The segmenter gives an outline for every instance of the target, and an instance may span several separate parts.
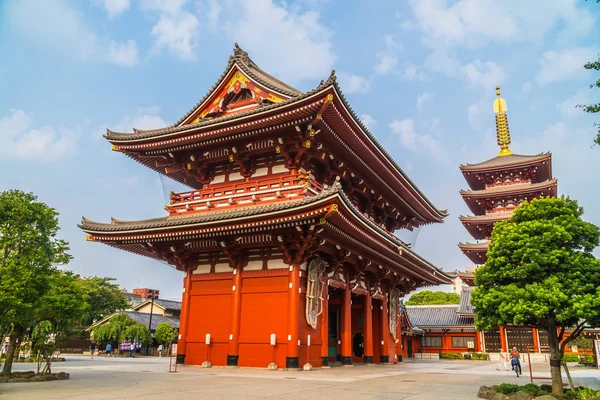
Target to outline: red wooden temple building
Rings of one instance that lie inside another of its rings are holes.
[[[262,71],[237,44],[225,70],[205,96],[174,124],[159,130],[135,130],[131,133],[106,132],[113,149],[150,168],[190,187],[188,192],[172,193],[166,216],[148,220],[95,222],[84,218],[80,227],[88,234],[87,239],[168,263],[184,273],[178,363],[265,367],[270,364],[293,369],[302,365],[322,366],[336,360],[347,366],[355,362],[394,362],[402,356],[399,296],[423,285],[449,284],[449,278],[393,234],[395,230],[442,222],[447,213],[436,208],[406,175],[360,121],[344,97],[333,74],[311,91],[301,92]]]
[[[477,266],[485,263],[487,250],[494,223],[508,219],[519,204],[526,200],[557,195],[557,180],[552,177],[551,152],[534,155],[514,155],[509,148],[511,141],[508,123],[506,102],[500,95],[500,88],[497,86],[497,98],[494,103],[494,110],[496,117],[497,142],[501,149],[496,157],[480,163],[461,165],[460,168],[470,189],[461,191],[462,197],[474,215],[459,217],[464,226],[476,241],[471,243],[459,243],[460,250]],[[527,346],[547,345],[547,336],[542,332],[526,327],[506,326],[492,332],[486,332],[477,340],[483,340],[481,347],[488,352],[506,351],[515,346],[522,350]],[[475,286],[473,271],[463,271],[454,274],[466,288],[461,296],[461,307],[458,313],[464,317],[474,317],[474,312],[470,304],[470,289]]]

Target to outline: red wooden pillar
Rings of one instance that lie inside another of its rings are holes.
[[[508,350],[508,345],[507,341],[506,330],[504,326],[500,326],[499,329],[500,339],[501,343],[502,351],[507,352]]]
[[[364,308],[364,364],[373,364],[373,314],[372,305],[371,288],[369,283],[367,283],[367,294],[365,295]]]
[[[323,291],[322,298],[323,296],[323,307],[321,315],[321,341],[322,339],[321,350],[322,366],[329,366],[328,360],[329,350],[329,317],[328,313],[329,307],[329,297],[328,293],[329,291],[327,281],[327,273],[325,272]]]
[[[475,351],[478,352],[483,352],[482,340],[483,332],[476,331],[475,338]]]
[[[288,283],[288,337],[286,361],[286,368],[299,368],[299,292],[300,286],[299,282],[300,268],[300,264],[295,264],[289,266]]]
[[[397,317],[396,338],[396,362],[401,362],[402,360],[402,336],[401,321],[399,317],[399,312]]]
[[[191,285],[191,278],[193,270],[192,268],[187,268],[185,272],[184,278],[181,310],[180,319],[179,335],[177,349],[177,355],[176,362],[179,364],[184,364],[186,353],[186,346],[187,340],[186,340],[189,316]]]
[[[346,286],[344,290],[342,298],[341,311],[342,326],[341,327],[341,357],[342,365],[352,365],[352,345],[351,322],[351,297],[350,280],[347,274],[346,277]]]
[[[533,340],[534,352],[541,352],[540,347],[539,340],[538,329],[536,328],[532,328],[532,336]]]
[[[241,318],[241,305],[242,283],[242,268],[233,268],[232,290],[230,332],[227,361],[227,366],[238,366],[239,354],[239,341]]]
[[[390,335],[388,323],[388,293],[384,289],[382,304],[380,308],[381,336],[381,350],[380,363],[389,363],[389,337]]]

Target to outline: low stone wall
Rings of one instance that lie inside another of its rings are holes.
[[[57,373],[40,375],[36,375],[34,371],[25,371],[23,372],[13,372],[10,377],[0,376],[0,383],[12,383],[35,382],[53,381],[60,380],[64,380],[69,379],[69,373],[61,372]]]

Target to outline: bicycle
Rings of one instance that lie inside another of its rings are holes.
[[[518,360],[519,359],[513,358],[512,357],[511,362],[512,370],[515,371],[517,377],[521,376],[520,375]]]

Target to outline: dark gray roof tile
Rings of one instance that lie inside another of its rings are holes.
[[[440,306],[406,306],[407,315],[412,326],[418,327],[422,329],[425,329],[433,327],[446,327],[469,326],[473,326],[474,322],[474,318],[460,317],[457,312],[460,305],[444,305]]]

